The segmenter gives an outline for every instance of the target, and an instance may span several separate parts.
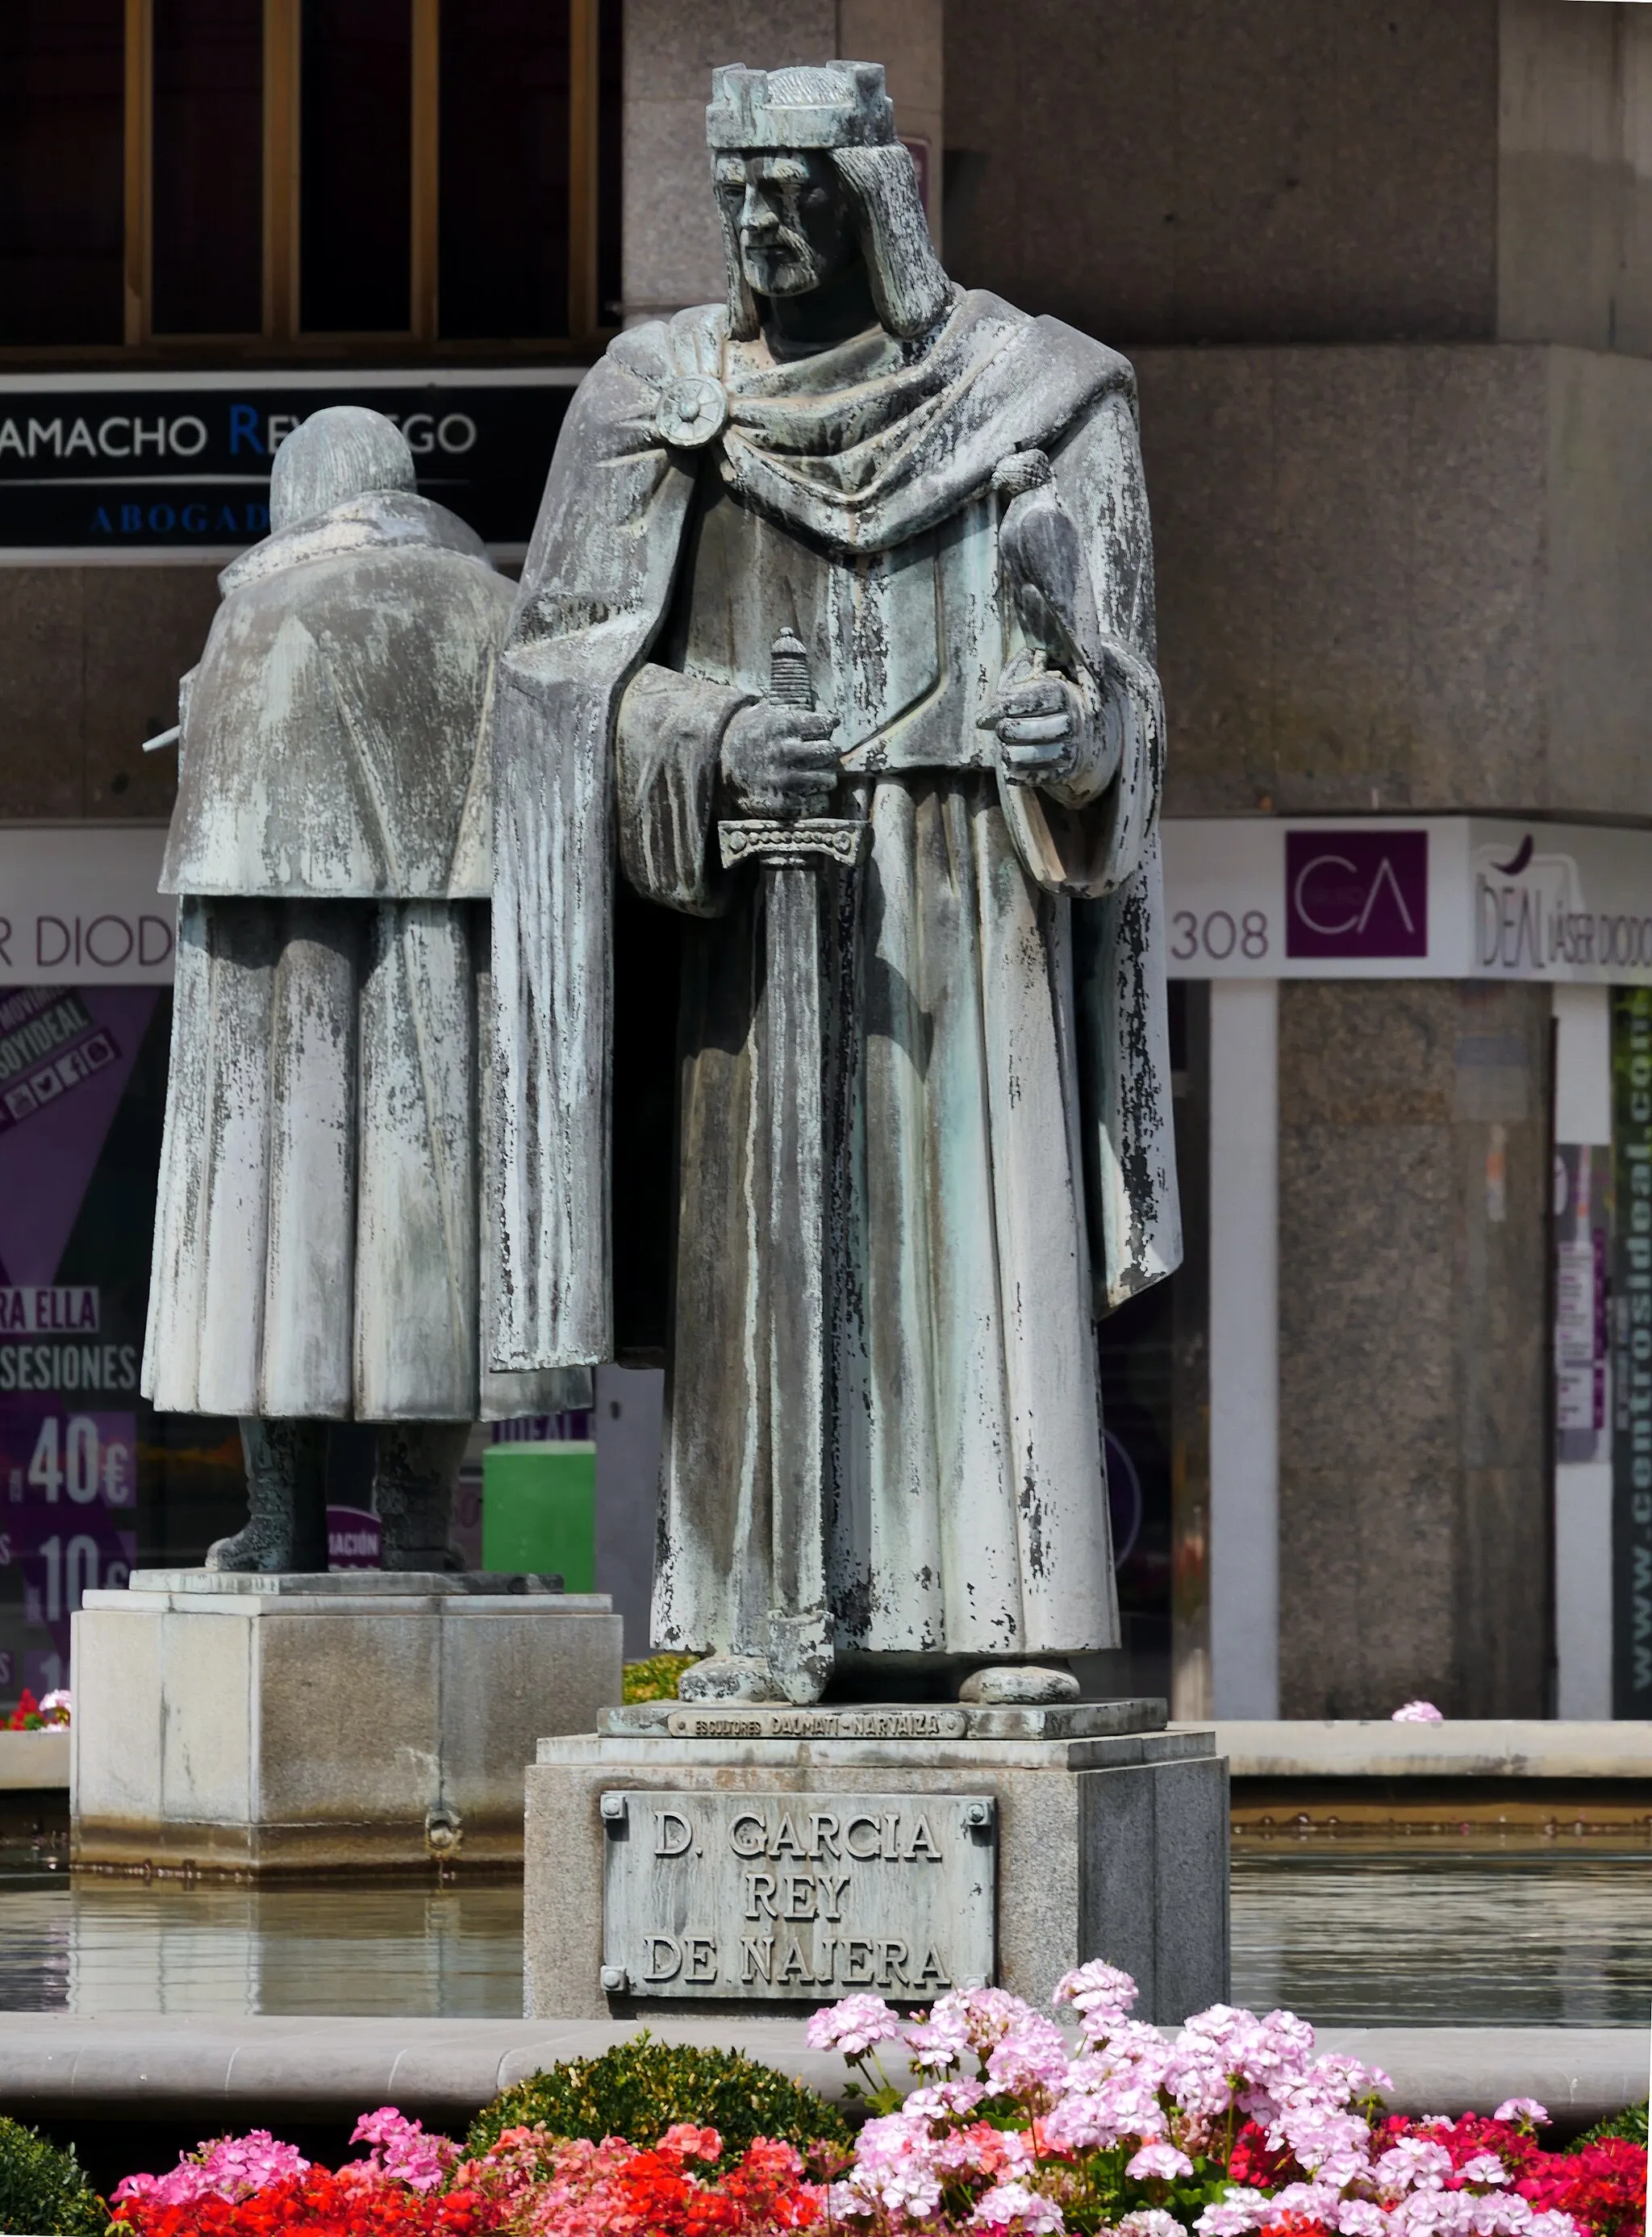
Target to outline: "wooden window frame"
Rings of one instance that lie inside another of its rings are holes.
[[[566,338],[444,340],[439,335],[439,144],[440,0],[408,0],[412,19],[410,327],[398,332],[305,332],[299,323],[300,0],[264,0],[262,326],[258,333],[157,336],[153,330],[153,0],[125,0],[123,340],[119,345],[0,345],[0,366],[171,365],[234,361],[266,365],[326,360],[542,362],[583,360],[597,354],[615,329],[602,321],[597,284],[597,199],[600,0],[569,0],[569,330]]]

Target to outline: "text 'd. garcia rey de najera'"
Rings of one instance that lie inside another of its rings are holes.
[[[606,1835],[602,1986],[609,1994],[646,1997],[813,1999],[863,1987],[895,2000],[928,2001],[948,1988],[994,1976],[995,1805],[991,1797],[950,1794],[692,1792],[609,1791],[600,1803]]]

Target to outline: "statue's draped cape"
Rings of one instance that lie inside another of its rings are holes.
[[[494,914],[499,1255],[493,1360],[512,1369],[601,1361],[614,1354],[611,1184],[615,723],[619,699],[655,646],[672,599],[699,473],[715,472],[751,511],[837,558],[888,553],[986,498],[995,470],[1010,453],[1037,446],[1057,458],[1075,430],[1122,413],[1134,454],[1133,382],[1125,360],[1054,319],[1029,319],[988,293],[964,294],[931,342],[903,347],[879,332],[797,365],[760,369],[729,340],[723,311],[701,308],[621,336],[582,385],[562,432],[521,585],[496,702]],[[1041,887],[1072,898],[1075,1000],[1083,1019],[1083,1122],[1096,1307],[1103,1310],[1168,1273],[1181,1256],[1165,1028],[1156,822],[1162,730],[1153,681],[1151,551],[1138,473],[1107,476],[1102,460],[1090,531],[1099,630],[1133,676],[1149,716],[1126,726],[1125,760],[1098,846],[1095,818],[1070,819],[1037,795],[1004,786],[1004,808],[1021,856]],[[733,417],[719,449],[669,450],[655,430],[663,398],[687,374],[713,374],[729,386]],[[997,678],[981,676],[983,707]]]
[[[267,538],[223,572],[224,603],[184,693],[180,789],[161,884],[181,896],[170,1065],[142,1388],[160,1410],[251,1416],[451,1421],[552,1411],[569,1402],[566,1376],[491,1376],[481,1351],[488,1272],[478,1111],[489,1099],[489,705],[513,595],[469,528],[442,507],[400,492],[366,493]]]
[[[178,795],[162,870],[161,891],[202,894],[421,899],[486,898],[489,888],[486,736],[497,652],[511,594],[473,531],[447,509],[407,492],[369,492],[269,537],[239,558],[219,577],[224,601],[185,694]]]

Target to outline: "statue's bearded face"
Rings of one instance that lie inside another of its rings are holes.
[[[819,149],[721,155],[715,163],[715,183],[733,217],[745,280],[754,293],[767,296],[797,295],[814,290],[839,274],[860,251],[847,195],[829,155]]]

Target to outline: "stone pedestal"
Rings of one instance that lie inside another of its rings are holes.
[[[705,1708],[669,1703],[604,1711],[595,1734],[543,1739],[527,1780],[525,1904],[526,2011],[539,2019],[806,2011],[860,1987],[911,2004],[969,1981],[991,1980],[1043,2007],[1063,1970],[1096,1957],[1125,1966],[1141,1984],[1140,2017],[1172,2023],[1227,1995],[1227,1773],[1209,1732],[1165,1732],[1162,1703],[1109,1702],[1037,1707]]]
[[[523,1859],[523,1772],[546,1731],[589,1731],[601,1705],[621,1690],[621,1624],[606,1595],[563,1595],[535,1579],[364,1572],[280,1576],[138,1571],[126,1590],[89,1592],[73,1620],[72,1859],[76,1865],[255,1874],[296,1871],[513,1868]]]

